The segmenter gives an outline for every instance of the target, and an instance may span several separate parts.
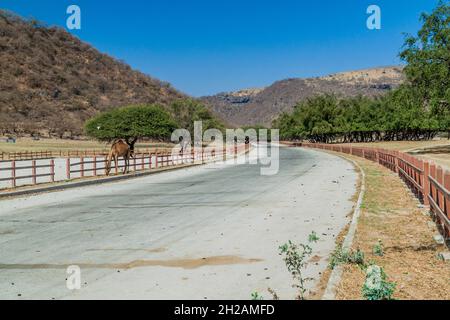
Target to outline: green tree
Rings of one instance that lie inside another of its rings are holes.
[[[212,128],[220,130],[224,132],[226,126],[219,120],[202,104],[194,99],[187,98],[185,99],[180,99],[171,104],[169,110],[172,115],[182,129],[187,129],[192,135],[194,130],[194,121],[202,121],[204,131]]]
[[[421,19],[423,24],[416,37],[409,35],[406,38],[403,50],[399,55],[407,64],[405,71],[408,80],[408,84],[413,87],[418,94],[421,102],[425,110],[429,111],[441,130],[450,130],[450,106],[449,104],[450,98],[450,3],[446,0],[440,2],[431,14],[422,14]]]
[[[87,121],[85,125],[85,131],[88,136],[105,141],[111,141],[117,139],[124,139],[132,148],[139,138],[149,138],[163,140],[170,139],[171,133],[177,128],[177,124],[168,112],[162,107],[158,105],[136,105],[119,108],[101,114]]]

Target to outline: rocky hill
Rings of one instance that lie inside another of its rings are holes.
[[[278,81],[267,88],[242,90],[237,92],[223,93],[201,98],[211,109],[215,113],[224,120],[234,125],[263,124],[267,126],[282,112],[289,112],[296,103],[317,94],[332,93],[338,96],[376,96],[381,95],[401,84],[404,79],[401,67],[385,67],[340,73],[322,77],[301,79],[297,78]]]
[[[81,41],[63,29],[56,27],[48,27],[36,21],[22,19],[10,13],[0,10],[0,135],[12,133],[16,135],[37,133],[50,136],[76,136],[81,134],[85,120],[100,112],[119,106],[141,103],[157,103],[167,105],[178,99],[188,97],[165,83],[132,69],[126,64],[98,51],[88,44]],[[370,96],[380,95],[397,86],[404,80],[401,67],[387,67],[336,74],[325,77],[305,79],[289,79],[276,82],[269,87],[250,89],[201,98],[215,114],[231,125],[263,124],[267,125],[282,112],[289,111],[295,103],[308,97],[320,93],[334,93],[338,95],[349,96],[360,94]]]
[[[185,96],[167,84],[132,69],[128,65],[102,53],[60,28],[43,26],[40,22],[24,20],[10,13],[0,10],[0,134],[13,133],[18,135],[26,133],[39,133],[47,135],[66,136],[80,135],[84,121],[99,112],[122,105],[138,103],[158,103],[166,105],[175,100]]]

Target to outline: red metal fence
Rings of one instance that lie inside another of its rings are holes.
[[[310,148],[317,148],[355,155],[378,163],[397,173],[400,177],[422,203],[430,207],[430,210],[442,233],[446,239],[450,239],[450,172],[437,165],[430,161],[423,160],[402,152],[376,148],[355,147],[351,146],[305,143],[298,143],[294,146],[302,146]]]

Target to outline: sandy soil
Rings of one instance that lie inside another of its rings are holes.
[[[433,239],[433,235],[438,234],[436,227],[424,209],[420,208],[418,202],[407,189],[396,175],[383,167],[369,161],[356,157],[348,156],[359,163],[366,172],[366,193],[355,239],[353,249],[360,248],[365,254],[367,261],[373,261],[384,268],[390,280],[397,284],[394,298],[403,299],[450,299],[450,265],[437,258],[438,253],[447,250],[443,245],[437,245]],[[365,277],[360,268],[354,265],[345,265],[343,276],[337,295],[338,299],[362,299],[361,290]],[[384,255],[380,257],[373,254],[373,248],[380,238],[384,247]]]

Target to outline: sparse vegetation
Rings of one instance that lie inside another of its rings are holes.
[[[297,245],[291,241],[279,247],[280,255],[284,255],[283,259],[289,272],[290,272],[295,282],[296,283],[292,286],[297,289],[299,293],[298,298],[300,300],[304,300],[306,291],[306,283],[313,279],[303,276],[303,270],[307,264],[307,260],[312,253],[312,249],[311,244],[318,241],[319,239],[314,231],[308,236],[308,243],[306,244],[301,243]]]
[[[329,269],[334,269],[337,265],[346,264],[354,264],[359,266],[360,268],[364,269],[366,265],[364,253],[360,250],[353,251],[352,249],[348,250],[345,250],[339,245],[331,255],[329,265]]]
[[[331,256],[329,266],[332,270],[338,265],[357,265],[360,269],[366,273],[366,279],[363,286],[362,293],[363,297],[368,300],[391,300],[395,288],[395,284],[387,281],[387,277],[383,269],[372,262],[366,263],[364,253],[359,248],[355,251],[351,250],[345,250],[339,245]],[[374,248],[374,255],[383,256],[381,239]]]
[[[355,156],[345,155],[358,163],[363,169],[366,175],[366,190],[356,233],[352,246],[353,250],[360,249],[365,255],[365,260],[367,265],[375,264],[383,268],[384,272],[389,276],[389,280],[397,284],[393,297],[397,299],[414,300],[432,299],[437,300],[450,300],[450,293],[448,289],[448,274],[450,274],[450,264],[435,258],[440,252],[445,251],[445,246],[434,243],[433,235],[437,233],[436,229],[430,227],[431,220],[424,209],[418,207],[417,202],[399,179],[386,168],[370,161]],[[342,264],[342,278],[337,290],[337,299],[352,300],[362,298],[361,289],[365,283],[366,275],[365,269],[355,264]],[[383,256],[376,255],[373,250],[380,239],[382,243],[383,251]]]
[[[263,298],[258,292],[255,292],[251,293],[251,300],[263,300]]]
[[[362,291],[363,297],[368,300],[392,300],[396,284],[392,282],[387,281],[387,277],[383,269],[376,265],[370,265],[366,271],[366,279]]]
[[[316,232],[314,231],[312,231],[308,237],[308,240],[311,244],[312,242],[316,242],[320,239],[319,238]]]
[[[379,239],[377,243],[374,245],[373,250],[372,249],[374,255],[379,256],[381,256],[380,257],[384,255],[383,244],[381,239]]]

